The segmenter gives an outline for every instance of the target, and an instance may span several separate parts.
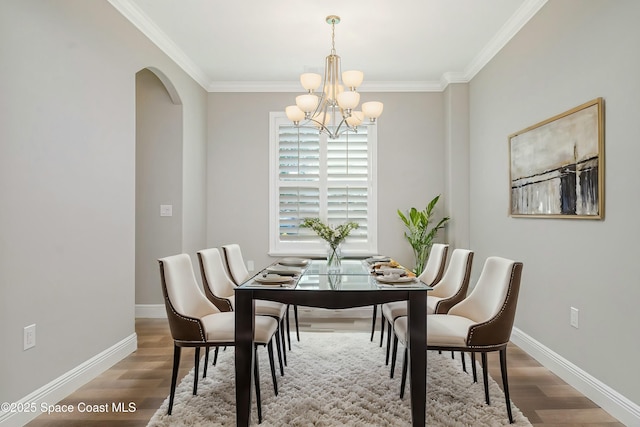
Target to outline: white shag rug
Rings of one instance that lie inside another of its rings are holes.
[[[292,351],[287,352],[288,365],[281,377],[275,355],[279,394],[275,397],[266,349],[261,346],[258,351],[263,417],[262,426],[410,426],[411,415],[408,383],[404,399],[400,401],[399,396],[403,348],[399,346],[394,379],[389,379],[389,367],[385,365],[385,347],[381,349],[375,339],[371,342],[369,333],[323,332],[302,332],[299,342],[292,340]],[[485,404],[480,365],[478,362],[479,383],[473,383],[470,360],[467,358],[467,373],[462,371],[459,352],[452,361],[450,352],[439,354],[430,350],[428,354],[427,379],[427,426],[494,426],[509,425],[503,392],[489,376],[491,406]],[[177,386],[172,416],[167,415],[168,397],[149,422],[148,427],[181,426],[235,426],[235,411],[234,354],[233,347],[219,352],[217,366],[209,366],[206,378],[202,378],[203,363],[201,362],[197,396],[192,396],[193,369]],[[525,416],[512,404],[515,426],[532,426]],[[253,392],[252,424],[257,424],[258,419]],[[193,363],[192,358],[184,357],[180,363]]]

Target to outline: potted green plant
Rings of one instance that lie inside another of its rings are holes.
[[[415,259],[415,267],[414,271],[416,275],[420,275],[423,271],[431,249],[434,240],[439,230],[443,228],[450,218],[446,217],[442,218],[437,224],[432,225],[433,211],[439,199],[440,194],[430,201],[424,210],[419,210],[413,207],[405,214],[400,210],[397,211],[400,218],[403,222],[407,229],[404,234],[412,248]]]

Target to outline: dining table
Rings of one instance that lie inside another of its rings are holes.
[[[396,301],[407,301],[411,418],[412,425],[424,427],[426,414],[426,318],[426,292],[433,289],[413,277],[394,275],[381,276],[375,268],[387,260],[377,257],[362,259],[342,259],[339,268],[328,269],[326,259],[311,259],[289,257],[280,259],[258,273],[235,289],[235,346],[236,426],[249,426],[251,415],[252,385],[254,369],[254,354],[255,300],[266,300],[285,304],[330,309],[342,309],[371,306]],[[305,351],[303,345],[299,351]]]

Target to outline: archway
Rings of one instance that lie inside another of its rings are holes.
[[[137,311],[142,307],[159,305],[163,303],[157,259],[180,252],[182,247],[182,192],[183,106],[177,91],[169,79],[159,69],[148,67],[136,73],[136,197],[135,300]]]

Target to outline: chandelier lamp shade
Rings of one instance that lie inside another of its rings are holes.
[[[362,71],[352,70],[341,72],[341,58],[336,54],[335,45],[335,25],[340,23],[340,17],[335,15],[326,16],[326,22],[332,26],[332,44],[331,53],[326,57],[324,77],[315,73],[303,73],[300,77],[301,85],[307,92],[295,98],[296,105],[287,106],[285,110],[288,119],[292,121],[296,127],[303,126],[315,126],[322,133],[326,133],[330,139],[336,139],[345,131],[357,132],[357,128],[368,118],[368,124],[375,124],[377,118],[382,114],[383,106],[382,102],[372,101],[362,103],[360,110],[357,110],[360,100],[360,94],[356,90],[363,83],[364,75]]]

